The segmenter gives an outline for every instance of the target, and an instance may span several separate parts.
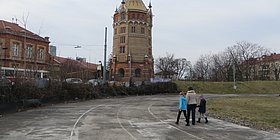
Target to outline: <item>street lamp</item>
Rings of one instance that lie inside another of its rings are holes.
[[[129,62],[128,60],[129,64],[129,86],[131,86],[132,82],[132,62],[130,61],[132,61],[131,57],[131,53],[129,52],[128,56],[129,58]]]
[[[236,90],[237,89],[236,82],[236,70],[234,62],[233,65],[233,80],[234,84],[233,89]]]

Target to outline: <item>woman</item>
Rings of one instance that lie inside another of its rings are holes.
[[[179,110],[177,118],[177,121],[174,123],[179,124],[180,116],[183,111],[183,113],[187,122],[186,108],[187,110],[187,101],[185,97],[185,92],[180,92],[179,106]]]
[[[190,110],[192,113],[192,125],[195,125],[195,111],[197,104],[197,96],[193,88],[191,87],[189,87],[188,90],[186,97],[187,96],[188,103],[187,107],[188,105],[187,111],[187,115],[188,117],[186,126],[189,126]]]

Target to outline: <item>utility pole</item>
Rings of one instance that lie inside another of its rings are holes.
[[[237,89],[236,84],[236,70],[234,62],[233,64],[233,78],[234,86],[233,87],[235,91]]]
[[[103,71],[103,81],[105,84],[106,78],[106,58],[107,44],[107,27],[105,27],[105,39],[104,52],[104,62],[103,66],[104,64]]]

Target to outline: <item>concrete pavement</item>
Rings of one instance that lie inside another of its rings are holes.
[[[260,139],[275,140],[280,139],[280,134],[265,132],[237,125],[220,120],[209,118],[209,124],[200,123],[195,125],[186,126],[182,114],[179,126],[174,123],[177,115],[178,95],[156,95],[154,96],[143,96],[122,98],[93,100],[84,102],[64,104],[59,104],[7,115],[0,118],[0,139],[11,140],[39,140],[43,139],[52,140],[151,140],[175,140],[179,139],[202,140],[256,140]]]

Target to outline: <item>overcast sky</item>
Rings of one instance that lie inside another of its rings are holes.
[[[237,41],[248,41],[253,43],[257,43],[280,54],[280,0],[152,0],[153,11],[154,15],[153,40],[153,54],[155,59],[161,56],[166,56],[166,53],[174,54],[176,58],[185,58],[193,62],[201,55],[206,54],[214,54],[223,51],[226,47],[234,45]],[[111,52],[112,48],[112,17],[116,8],[120,5],[121,0],[0,0],[0,19],[10,21],[15,17],[21,20],[28,15],[27,28],[31,31],[42,36],[49,36],[52,44],[58,47],[57,54],[66,57],[71,57],[82,56],[95,63],[103,59],[104,32],[104,28],[108,26],[108,56]],[[150,0],[142,0],[147,6]],[[83,47],[80,49],[74,49],[78,45]]]

